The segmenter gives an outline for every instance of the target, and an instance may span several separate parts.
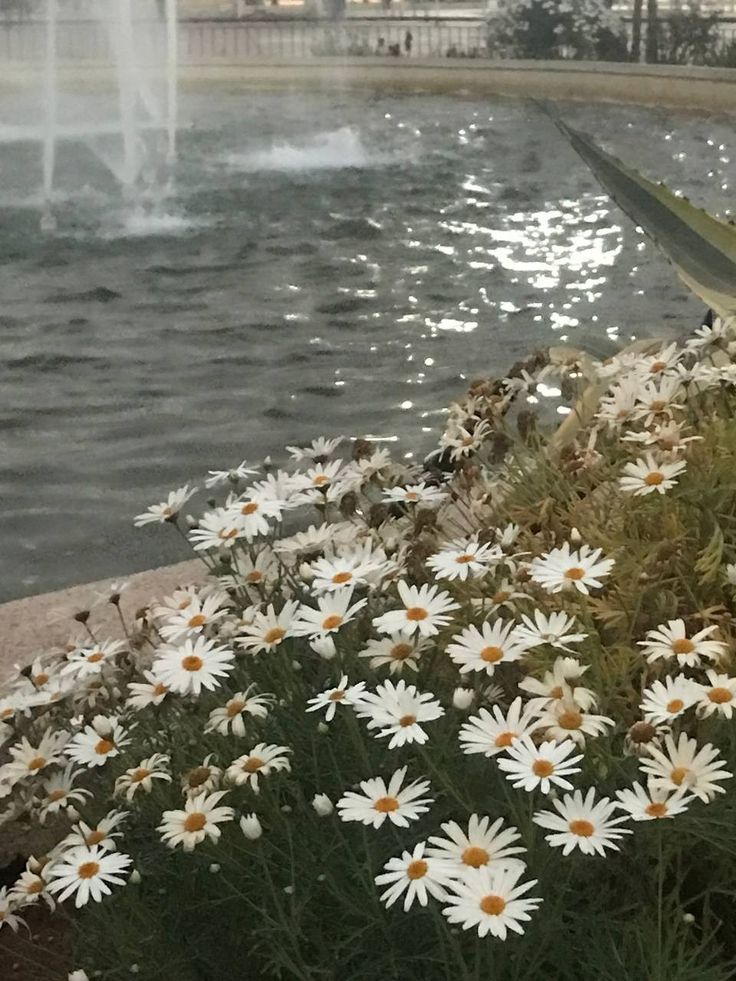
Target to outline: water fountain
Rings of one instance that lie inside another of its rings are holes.
[[[157,131],[165,134],[166,146],[164,157],[169,176],[176,159],[178,38],[177,0],[166,0],[164,9],[165,37],[161,37],[160,24],[140,16],[140,4],[136,5],[137,18],[132,0],[107,0],[93,8],[105,25],[113,65],[117,97],[117,117],[99,126],[67,128],[59,126],[59,0],[47,0],[43,84],[45,116],[41,138],[43,158],[43,205],[41,229],[52,232],[56,225],[53,209],[54,176],[58,140],[74,138],[86,142],[94,150],[91,140],[103,133],[118,139],[123,153],[95,152],[120,183],[125,200],[138,204],[142,185],[149,187],[160,179],[158,163],[143,138],[144,132]],[[152,90],[152,81],[163,74],[165,83],[163,99],[158,99]],[[145,61],[138,54],[142,49]]]

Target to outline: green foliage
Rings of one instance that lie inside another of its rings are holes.
[[[611,3],[600,0],[499,0],[497,17],[491,24],[489,44],[497,52],[508,57],[527,59],[568,59],[627,60],[626,42],[621,22],[611,11]]]

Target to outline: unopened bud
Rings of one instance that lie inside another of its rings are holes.
[[[312,801],[312,805],[316,813],[321,817],[325,817],[331,815],[334,811],[334,806],[330,798],[325,794],[316,794]]]
[[[454,690],[452,701],[454,707],[460,710],[465,710],[469,708],[474,699],[474,691],[471,689],[459,687]]]
[[[262,836],[263,830],[257,815],[253,812],[242,816],[239,823],[242,832],[245,837],[250,840],[256,840]]]

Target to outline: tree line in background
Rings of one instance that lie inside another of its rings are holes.
[[[566,59],[646,62],[651,63],[716,65],[736,66],[736,40],[723,38],[719,12],[704,10],[698,0],[692,0],[661,16],[657,0],[634,0],[629,31],[619,14],[612,10],[612,0],[498,0],[499,17],[491,27],[490,47],[497,54],[509,57],[536,59]]]

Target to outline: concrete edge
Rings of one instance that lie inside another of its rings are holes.
[[[353,58],[255,59],[235,63],[224,60],[185,65],[180,68],[179,79],[184,88],[209,84],[277,90],[298,88],[337,89],[367,88],[419,93],[469,95],[483,94],[568,101],[609,102],[736,113],[736,69],[700,68],[672,66],[648,66],[595,62],[495,61],[483,59],[394,59],[383,57],[357,57]],[[91,62],[80,65],[62,65],[59,76],[63,85],[73,88],[80,85],[103,84],[111,77],[110,66]],[[38,65],[19,62],[5,65],[0,87],[22,88],[38,75]]]
[[[116,609],[107,600],[112,582],[127,582],[121,596],[120,607],[127,624],[131,622],[137,610],[181,586],[202,582],[207,571],[200,560],[190,560],[173,565],[131,575],[77,585],[50,593],[34,595],[3,603],[0,608],[0,688],[17,673],[17,668],[32,662],[36,656],[64,646],[71,638],[81,637],[86,631],[73,617],[82,610],[91,610],[89,625],[100,640],[124,635]]]

